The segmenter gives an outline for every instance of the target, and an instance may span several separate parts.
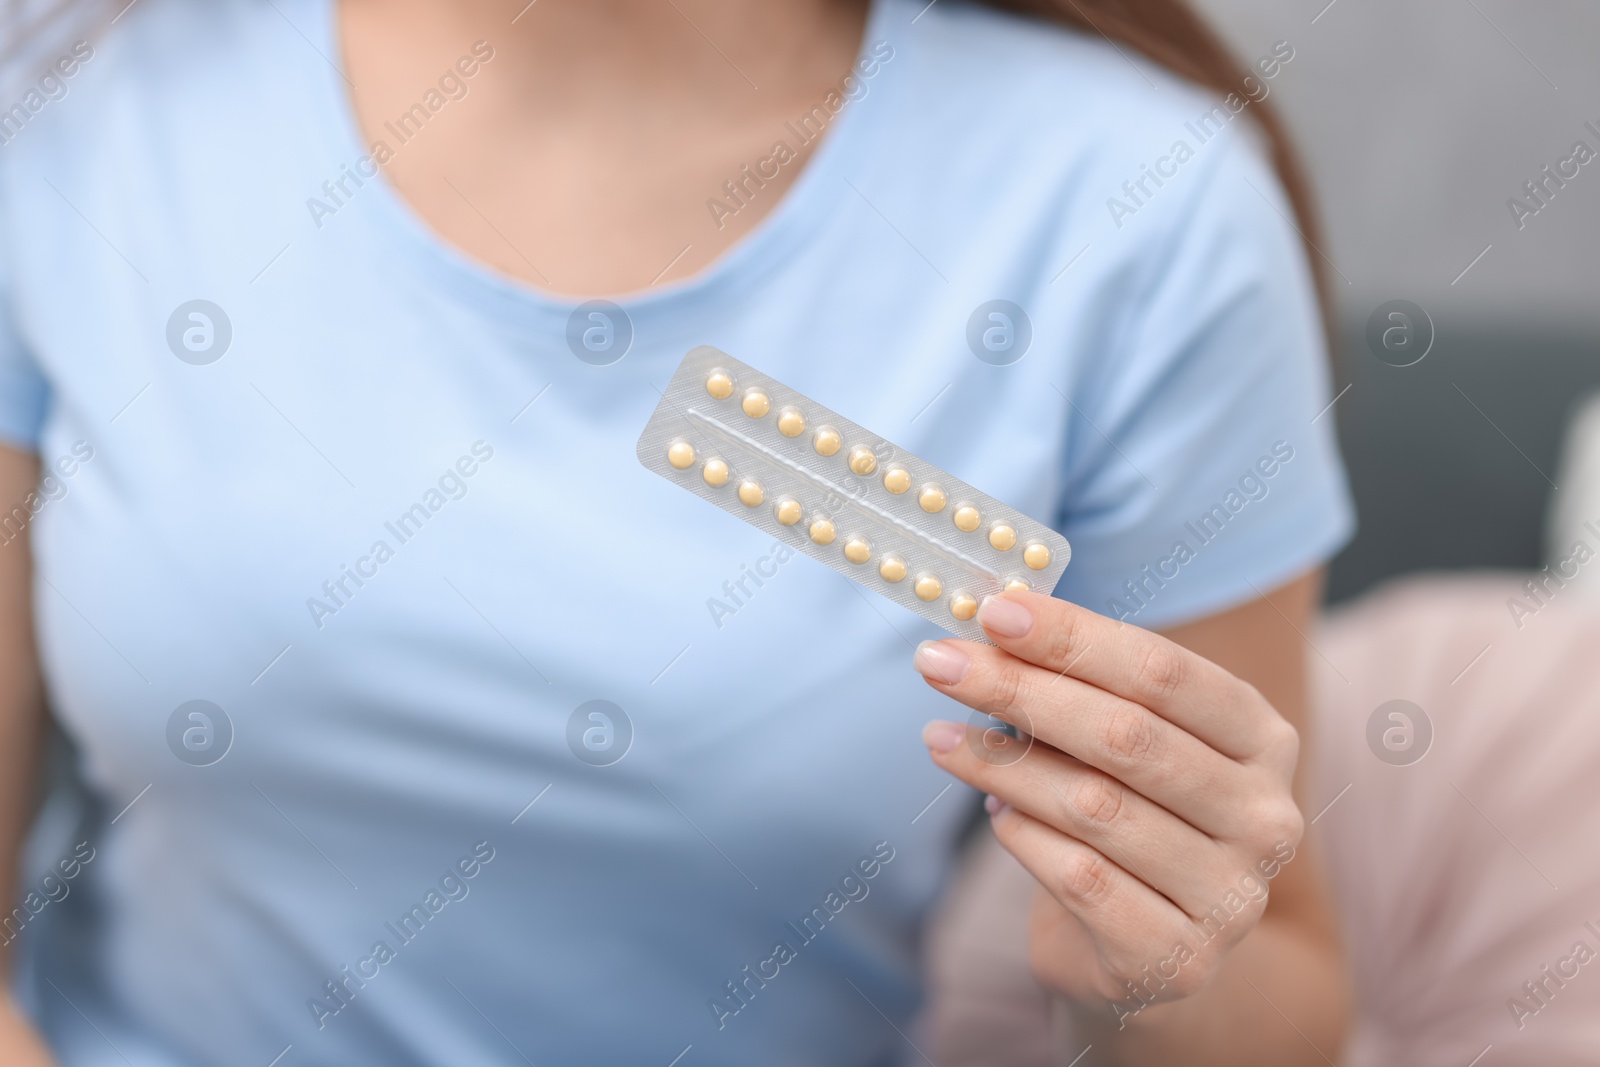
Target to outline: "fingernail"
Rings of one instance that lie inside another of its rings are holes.
[[[968,655],[959,649],[941,642],[927,641],[917,647],[914,657],[914,667],[926,677],[944,684],[956,684],[964,677],[968,664]]]
[[[985,809],[990,816],[998,815],[1006,806],[1005,802],[993,795],[989,795],[985,798],[984,805]]]
[[[1032,611],[1016,601],[992,594],[984,599],[979,608],[977,619],[986,631],[1004,637],[1018,638],[1026,635],[1031,629],[1034,621]]]
[[[949,753],[959,746],[964,738],[965,730],[958,724],[946,721],[935,720],[926,725],[922,734],[925,744],[935,752]]]

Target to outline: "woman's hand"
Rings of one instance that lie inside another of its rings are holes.
[[[38,1033],[17,1007],[9,994],[0,994],[0,1061],[11,1067],[54,1067],[55,1063]]]
[[[914,664],[934,688],[1021,731],[1016,740],[980,720],[980,726],[933,721],[923,732],[936,763],[987,794],[995,835],[1071,917],[1034,922],[1031,953],[1039,979],[1085,1005],[1110,1003],[1119,1023],[1149,1003],[1187,996],[1205,986],[1229,950],[1261,919],[1269,881],[1293,856],[1305,824],[1291,791],[1298,752],[1298,733],[1252,686],[1168,639],[1047,596],[1010,592],[986,599],[977,617],[998,648],[954,639],[924,643]]]
[[[0,546],[0,885],[5,887],[7,909],[15,902],[9,895],[19,883],[19,856],[34,809],[37,769],[44,764],[45,704],[33,629],[30,531],[27,526]],[[0,1063],[12,1067],[48,1067],[52,1062],[41,1039],[5,990],[9,962],[6,949],[0,945]],[[35,457],[0,445],[0,514],[23,501],[39,485],[39,467]]]

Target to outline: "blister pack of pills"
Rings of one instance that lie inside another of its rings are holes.
[[[686,354],[639,439],[636,453],[645,467],[961,637],[986,640],[975,616],[982,597],[1005,589],[1052,592],[1070,559],[1070,546],[1063,536],[713,347],[699,346]]]

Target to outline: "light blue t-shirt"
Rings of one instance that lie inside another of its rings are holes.
[[[474,264],[430,233],[366,161],[341,78],[330,0],[147,0],[129,10],[0,151],[0,435],[50,464],[51,478],[0,538],[27,524],[37,552],[36,615],[50,695],[95,803],[47,845],[10,928],[20,993],[67,1067],[566,1064],[869,1065],[899,1060],[919,998],[919,931],[975,797],[930,763],[918,732],[928,718],[966,716],[911,670],[911,646],[938,630],[640,468],[634,444],[675,364],[695,344],[714,344],[1064,533],[1074,548],[1060,596],[1156,628],[1240,604],[1322,562],[1348,537],[1352,519],[1331,436],[1323,345],[1301,245],[1282,191],[1243,127],[1198,91],[1101,41],[963,4],[877,0],[854,81],[773,139],[824,138],[795,184],[750,235],[701,275],[618,299],[611,320]],[[508,57],[459,42],[463,62],[399,132],[423,138]],[[708,229],[741,202],[708,188]]]

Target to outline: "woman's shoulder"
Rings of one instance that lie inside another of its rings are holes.
[[[1119,260],[1135,265],[1196,226],[1250,241],[1277,229],[1261,196],[1282,209],[1281,192],[1250,115],[1252,99],[1196,85],[1125,45],[1099,34],[965,0],[878,0],[877,29],[896,53],[880,80],[894,77],[893,128],[881,146],[884,158],[924,175],[927,197],[972,209],[940,214],[951,225],[993,225],[994,218],[1030,218],[1034,228],[1054,232],[1074,248],[1114,234]],[[1270,93],[1270,81],[1255,79],[1259,99]],[[1239,69],[1241,82],[1254,70]]]
[[[1121,294],[1144,292],[1164,273],[1178,243],[1204,244],[1218,272],[1243,281],[1299,249],[1286,219],[1291,212],[1250,116],[1251,100],[1195,85],[1131,49],[1099,34],[965,0],[877,0],[876,27],[896,53],[879,80],[897,79],[882,107],[893,116],[878,147],[875,187],[899,195],[903,211],[919,211],[946,246],[1013,249],[1016,262],[1030,256],[1050,266],[1048,280],[1092,245],[1095,255],[1075,271],[1080,286],[1092,279]]]
[[[198,147],[217,131],[194,126],[190,120],[201,114],[214,126],[237,108],[237,98],[245,91],[277,88],[279,107],[296,80],[321,60],[313,38],[325,37],[328,27],[317,24],[315,6],[300,0],[284,0],[283,5],[254,3],[250,0],[149,0],[129,7],[108,26],[103,19],[65,17],[28,48],[16,48],[0,62],[0,113],[12,121],[0,124],[0,143],[10,158],[69,147],[86,150],[93,138],[118,142],[169,126]]]

